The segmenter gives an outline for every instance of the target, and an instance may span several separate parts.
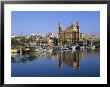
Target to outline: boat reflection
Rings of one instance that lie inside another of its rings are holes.
[[[62,66],[63,68],[63,63],[73,69],[78,70],[80,69],[80,62],[82,58],[88,58],[88,56],[94,55],[98,54],[97,55],[101,54],[99,53],[99,49],[95,49],[97,50],[86,50],[80,51],[78,50],[73,52],[69,51],[62,51],[50,52],[46,53],[48,52],[40,52],[42,53],[36,52],[32,52],[25,54],[12,53],[11,60],[12,63],[26,63],[34,61],[37,63],[37,61],[40,59],[44,59],[42,58],[47,59],[48,59],[52,61],[51,63],[54,62],[55,57],[57,60],[57,64],[59,65],[57,65],[59,70],[61,70]]]
[[[37,61],[37,58],[40,56],[36,54],[38,53],[36,53],[31,52],[27,54],[13,53],[12,52],[11,61],[13,63],[24,63],[35,60]]]

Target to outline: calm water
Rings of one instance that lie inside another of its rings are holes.
[[[73,52],[69,51],[65,51],[50,53],[45,53],[47,52],[41,53],[37,53],[37,52],[25,54],[24,55],[20,54],[15,54],[17,53],[12,54],[11,61],[11,76],[14,77],[82,77],[99,77],[100,75],[100,51],[98,50],[89,50],[87,51],[75,51]]]

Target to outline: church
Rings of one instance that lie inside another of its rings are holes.
[[[69,45],[78,44],[79,41],[83,41],[84,37],[84,34],[82,33],[80,33],[80,26],[78,22],[78,20],[75,24],[71,23],[70,26],[63,30],[62,29],[60,22],[59,21],[58,32],[58,44],[60,45],[64,45],[62,46],[66,45]]]

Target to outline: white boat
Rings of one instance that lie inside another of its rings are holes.
[[[43,52],[46,52],[48,50],[46,49],[42,49]]]
[[[85,47],[84,46],[80,46],[80,50],[84,50]]]
[[[95,46],[91,46],[91,49],[95,49]]]
[[[50,49],[50,48],[45,51],[49,52],[53,52],[53,49]]]
[[[95,48],[95,46],[91,46],[86,48],[94,50]]]
[[[35,51],[39,52],[39,48],[36,48]]]
[[[76,46],[72,46],[72,51],[75,51],[76,49],[75,50]]]

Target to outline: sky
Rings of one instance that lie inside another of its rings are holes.
[[[100,33],[100,12],[98,11],[12,11],[11,14],[11,34],[14,35],[22,35],[39,34],[56,33],[58,32],[58,25],[60,21],[62,29],[63,30],[68,27],[69,27],[71,23],[75,24],[78,20],[80,27],[80,32],[82,33],[89,34],[96,33]]]

